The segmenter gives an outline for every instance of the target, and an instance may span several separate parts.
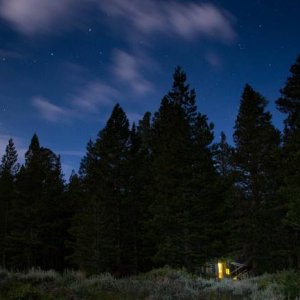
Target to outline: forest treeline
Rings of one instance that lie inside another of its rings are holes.
[[[89,274],[107,272],[120,276],[144,272],[160,266],[183,267],[190,271],[197,271],[201,264],[215,258],[228,257],[250,265],[255,274],[291,268],[300,269],[300,70],[300,59],[299,55],[276,103],[278,109],[285,114],[284,129],[282,133],[273,126],[266,99],[249,85],[244,86],[233,134],[234,146],[229,145],[223,132],[219,143],[214,143],[213,124],[197,110],[195,91],[188,85],[185,72],[178,67],[174,72],[172,89],[162,99],[159,109],[152,116],[148,111],[139,122],[130,126],[125,113],[119,105],[115,106],[106,124],[94,140],[89,141],[78,174],[73,173],[68,183],[64,182],[59,155],[40,145],[38,137],[35,133],[25,155],[25,163],[19,167],[16,148],[10,138],[0,165],[0,266],[14,270],[24,270],[34,267],[61,271],[67,268],[77,268]]]

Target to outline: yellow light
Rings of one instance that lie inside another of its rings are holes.
[[[223,271],[223,264],[220,262],[218,262],[218,277],[219,279],[223,279],[224,276]]]
[[[228,268],[226,268],[226,275],[230,275],[230,269]]]

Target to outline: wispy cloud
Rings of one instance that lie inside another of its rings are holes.
[[[176,36],[186,39],[190,39],[198,37],[208,37],[227,42],[233,41],[236,35],[233,26],[233,22],[234,18],[226,11],[212,4],[206,3],[186,1],[182,2],[172,0],[163,2],[155,0],[147,0],[143,1],[135,0],[103,0],[97,2],[101,10],[110,16],[119,18],[129,24],[129,28],[132,33],[154,34],[159,33],[166,35]]]
[[[65,118],[71,115],[72,111],[66,108],[61,107],[52,103],[47,99],[43,97],[34,97],[32,101],[33,106],[39,111],[42,117],[43,118],[49,121],[53,121],[54,122],[63,120],[67,120]]]
[[[116,103],[117,98],[119,95],[118,91],[107,84],[102,82],[95,81],[88,84],[72,96],[65,106],[55,104],[47,98],[39,96],[32,99],[32,104],[37,110],[40,114],[43,119],[56,123],[67,122],[75,118],[81,119],[92,113],[98,113],[100,109],[106,109],[112,107],[114,103]]]
[[[146,79],[142,71],[146,68],[149,68],[150,62],[149,63],[150,58],[145,56],[141,57],[137,55],[130,54],[124,51],[119,50],[115,50],[113,57],[113,62],[112,71],[114,75],[119,81],[127,86],[133,92],[138,95],[143,95],[152,91],[154,88],[151,82]],[[156,65],[153,61],[153,67]]]
[[[80,1],[78,0],[61,0],[57,1],[49,0],[0,0],[0,16],[13,26],[20,32],[27,35],[30,35],[42,33],[59,32],[69,26],[75,26],[76,22],[71,22],[79,15],[77,14]]]
[[[84,14],[85,8],[88,10],[92,8],[94,12],[100,11],[110,16],[109,21],[114,17],[119,21],[124,22],[124,26],[119,27],[129,30],[127,37],[129,38],[137,34],[155,34],[159,33],[166,35],[188,39],[199,37],[207,37],[227,42],[232,41],[236,36],[233,26],[233,17],[226,11],[212,4],[200,2],[171,0],[167,1],[151,0],[84,0],[86,1],[75,0],[0,0],[0,16],[9,23],[17,30],[23,34],[30,35],[48,33],[59,33],[70,27],[79,27],[83,22],[87,20],[87,15]],[[99,13],[99,20],[102,18]]]
[[[96,112],[100,108],[106,107],[110,107],[116,100],[119,95],[119,93],[117,90],[106,83],[102,82],[92,82],[87,85],[84,90],[80,91],[71,101],[71,104],[75,110],[85,111],[92,112]]]

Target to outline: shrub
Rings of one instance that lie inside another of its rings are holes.
[[[62,276],[54,271],[43,271],[39,269],[33,269],[25,273],[19,272],[12,273],[2,269],[0,271],[0,299],[35,299],[56,300],[63,299],[68,300],[91,299],[119,300],[117,299],[131,300],[136,299],[155,300],[166,299],[191,300],[195,299],[200,300],[206,299],[211,300],[217,299],[222,300],[286,300],[299,300],[300,280],[299,273],[293,272],[282,272],[275,274],[268,274],[239,281],[226,280],[220,281],[198,277],[190,274],[185,269],[175,270],[168,267],[164,267],[150,272],[129,278],[117,279],[108,273],[96,275],[88,277],[83,273],[70,270],[66,271]]]
[[[44,271],[40,269],[31,269],[26,273],[19,273],[19,280],[26,283],[32,283],[30,284],[36,285],[42,283],[56,282],[60,280],[62,278],[61,277],[58,273],[53,270]]]
[[[7,299],[12,300],[42,300],[40,299],[47,300],[54,300],[54,298],[50,295],[48,295],[42,292],[36,288],[31,286],[30,284],[22,284],[16,286],[7,293]]]

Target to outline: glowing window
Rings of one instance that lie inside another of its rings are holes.
[[[223,279],[224,277],[223,268],[223,264],[220,262],[218,262],[218,277],[219,279]]]

